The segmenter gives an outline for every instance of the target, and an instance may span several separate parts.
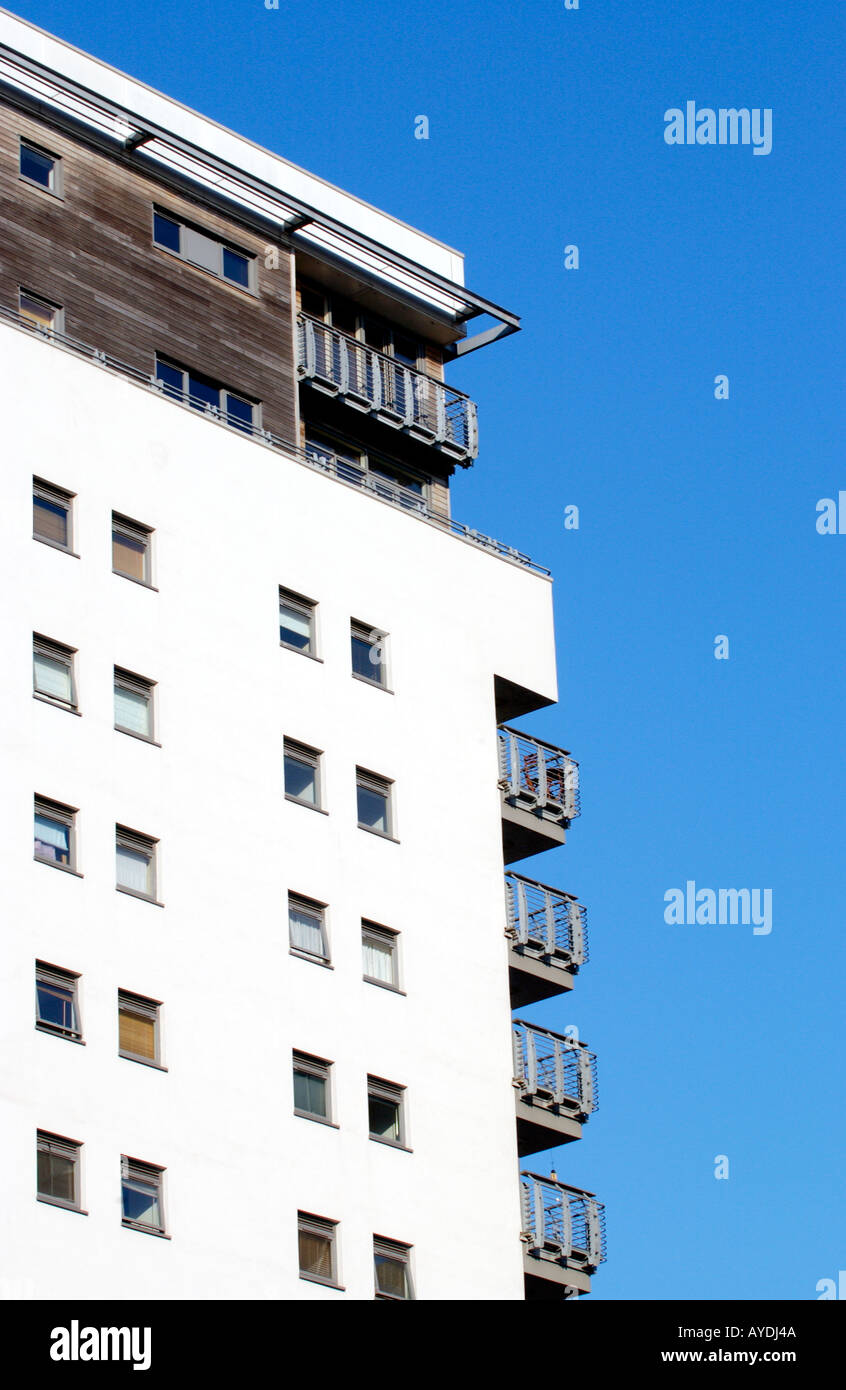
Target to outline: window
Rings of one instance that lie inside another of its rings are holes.
[[[414,1298],[410,1270],[411,1246],[374,1235],[374,1261],[375,1293],[377,1299],[410,1300]]]
[[[61,307],[22,288],[19,292],[19,317],[26,324],[50,336],[57,332],[62,334],[64,326],[64,312]]]
[[[290,950],[294,953],[323,962],[328,962],[329,956],[325,917],[325,905],[290,893],[288,902]]]
[[[114,572],[143,584],[151,586],[151,528],[112,512],[112,556]]]
[[[33,482],[33,534],[34,538],[72,553],[72,506],[74,495],[34,477]]]
[[[416,369],[425,357],[425,350],[420,342],[382,320],[361,312],[356,304],[338,295],[327,295],[322,288],[303,283],[300,288],[301,312],[320,321],[382,353],[394,357],[400,364]]]
[[[156,897],[156,860],[157,842],[153,839],[118,825],[116,829],[116,885],[118,890],[154,901]]]
[[[321,809],[320,764],[321,755],[319,751],[286,739],[284,739],[284,780],[286,797],[308,805],[316,809]]]
[[[315,655],[315,610],[316,606],[314,602],[280,587],[279,594],[279,614],[280,644],[309,655]]]
[[[73,1040],[81,1040],[81,1028],[78,997],[79,974],[36,960],[36,1026],[39,1030],[52,1033]]]
[[[162,382],[165,394],[185,401],[195,409],[213,414],[230,425],[249,433],[257,423],[260,407],[208,378],[192,371],[188,371],[156,358],[156,379]]]
[[[369,1138],[405,1148],[404,1099],[405,1088],[372,1076],[368,1076]]]
[[[163,1168],[122,1156],[121,1160],[122,1224],[127,1227],[163,1236],[165,1230],[163,1200]]]
[[[36,796],[34,807],[34,856],[36,860],[70,870],[75,872],[75,809]]]
[[[336,1242],[337,1222],[299,1211],[298,1216],[299,1269],[300,1277],[311,1279],[321,1283],[337,1285],[337,1253]]]
[[[23,140],[20,143],[20,161],[19,165],[20,177],[30,183],[35,184],[61,197],[61,160],[42,149]]]
[[[397,943],[398,933],[362,919],[363,976],[365,980],[398,989],[398,954]]]
[[[153,692],[155,683],[119,668],[114,667],[114,680],[115,728],[120,731],[132,734],[142,739],[153,741],[154,719],[154,709]]]
[[[33,633],[33,691],[35,696],[74,711],[77,707],[74,673],[75,650]]]
[[[159,1028],[160,1002],[125,991],[118,991],[119,1051],[120,1057],[160,1065]]]
[[[387,837],[392,837],[392,782],[359,768],[356,770],[358,826]]]
[[[351,625],[351,641],[352,671],[354,676],[383,687],[387,685],[386,635],[366,624],[352,620]]]
[[[37,1195],[39,1200],[76,1210],[81,1210],[81,1184],[80,1179],[81,1143],[39,1129],[37,1133]]]
[[[154,210],[153,219],[153,239],[155,244],[171,251],[190,263],[243,288],[254,290],[255,270],[255,258],[161,212]]]
[[[293,1057],[294,1112],[303,1117],[332,1122],[330,1076],[331,1062],[295,1051]]]
[[[385,457],[366,450],[361,446],[351,444],[337,436],[328,434],[306,422],[306,453],[309,458],[346,481],[367,486],[378,495],[396,501],[416,512],[425,511],[426,488],[431,479]]]

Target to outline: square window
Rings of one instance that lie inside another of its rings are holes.
[[[358,826],[388,837],[393,837],[392,820],[392,782],[359,768],[356,770]]]
[[[121,1057],[160,1065],[159,1028],[160,1002],[124,991],[118,991],[119,1042],[119,1053]]]
[[[328,1284],[337,1285],[337,1222],[299,1211],[298,1216],[299,1276]]]
[[[82,1144],[46,1131],[37,1131],[37,1196],[41,1200],[69,1208],[79,1210],[81,1206],[80,1196],[81,1192],[80,1171]]]
[[[303,1117],[331,1122],[332,1116],[330,1078],[331,1062],[295,1051],[293,1057],[294,1112]]]
[[[151,585],[151,545],[152,529],[144,525],[112,512],[112,559],[114,572],[146,585]]]
[[[405,1147],[404,1102],[405,1088],[372,1076],[368,1076],[369,1138],[396,1146]]]
[[[374,1235],[374,1261],[375,1293],[377,1299],[410,1300],[414,1297],[413,1293],[410,1268],[411,1258],[411,1246]]]
[[[326,963],[329,957],[324,905],[300,896],[289,894],[288,903],[289,927],[289,939],[292,952]]]
[[[22,322],[51,337],[54,333],[62,333],[64,325],[64,311],[60,306],[21,288],[19,292],[19,317]]]
[[[72,551],[72,506],[74,495],[33,477],[33,537],[67,551]]]
[[[137,1161],[124,1155],[121,1159],[122,1225],[142,1231],[160,1235],[165,1233],[163,1198],[163,1181],[164,1169],[159,1166]]]
[[[33,691],[35,695],[67,709],[75,710],[77,706],[74,673],[75,650],[33,633]]]
[[[131,734],[152,742],[154,734],[154,707],[153,692],[155,683],[142,677],[115,667],[114,672],[115,729]]]
[[[318,809],[321,803],[320,772],[321,753],[317,750],[284,739],[284,780],[286,797]]]
[[[177,222],[154,210],[153,219],[153,239],[156,244],[179,254],[181,250],[180,241],[180,226]]]
[[[21,178],[38,185],[61,197],[61,160],[46,151],[21,140],[19,170]]]
[[[365,624],[352,620],[351,625],[351,640],[352,672],[356,677],[384,687],[387,683],[386,648],[386,634]]]
[[[398,933],[362,919],[363,976],[365,980],[398,989]]]
[[[36,960],[36,1027],[40,1030],[75,1040],[81,1040],[81,1028],[78,995],[78,974]]]
[[[36,796],[34,806],[34,856],[36,860],[75,871],[75,809]]]
[[[280,644],[310,655],[315,655],[315,602],[279,587],[279,620]]]
[[[120,890],[152,901],[156,901],[156,870],[157,842],[153,839],[118,825],[116,829],[116,887]]]

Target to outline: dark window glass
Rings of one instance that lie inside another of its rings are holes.
[[[396,483],[404,488],[422,496],[423,492],[423,483],[412,476],[404,474],[402,471],[391,468],[391,466],[381,462],[371,462],[370,467],[371,473]]]
[[[319,293],[303,287],[301,294],[301,303],[303,312],[313,317],[322,319],[324,317],[325,305],[323,296]]]
[[[280,597],[279,615],[280,623],[280,641],[301,651],[311,651],[311,614],[299,606],[295,606],[291,603]]]
[[[326,1082],[324,1078],[317,1077],[307,1072],[294,1070],[294,1090],[295,1108],[304,1112],[326,1118],[327,1112]]]
[[[401,1139],[400,1116],[400,1107],[398,1103],[372,1095],[368,1097],[369,1109],[369,1130],[372,1135],[398,1143]]]
[[[66,1031],[76,1031],[75,1024],[74,997],[73,990],[39,981],[37,985],[38,1007],[38,1021]]]
[[[289,753],[284,755],[284,769],[285,791],[287,795],[307,802],[314,806],[317,800],[316,769],[312,763],[303,761]]]
[[[157,244],[180,253],[180,225],[157,212],[154,212],[154,239]]]
[[[189,388],[190,404],[199,409],[204,409],[206,405],[220,407],[220,389],[204,378],[189,374]]]
[[[354,630],[351,635],[352,670],[354,674],[374,682],[384,683],[384,668],[382,662],[382,640],[378,632],[374,632],[373,637]]]
[[[332,1243],[330,1238],[307,1230],[300,1230],[298,1235],[299,1247],[299,1265],[301,1273],[312,1275],[322,1279],[331,1280],[333,1275],[332,1266]]]
[[[358,817],[359,823],[369,828],[388,834],[388,799],[386,794],[359,784],[357,791]]]
[[[122,1178],[122,1207],[124,1220],[135,1222],[158,1229],[160,1228],[159,1184],[154,1180],[145,1180],[139,1177],[133,1176]]]
[[[249,262],[247,258],[224,247],[223,252],[223,273],[224,277],[240,285],[249,287]]]
[[[165,384],[166,394],[182,398],[184,389],[184,374],[181,370],[161,361],[156,361],[156,377]]]
[[[20,152],[20,174],[48,189],[53,186],[53,173],[55,166],[55,160],[34,150],[22,145]]]
[[[404,1261],[377,1253],[374,1258],[377,1292],[391,1298],[408,1299],[407,1265]]]
[[[228,422],[235,427],[248,431],[252,429],[253,421],[253,408],[251,404],[227,392],[226,399],[226,405]]]
[[[38,1194],[70,1203],[75,1203],[75,1164],[73,1160],[64,1156],[39,1149],[37,1157],[38,1179]]]

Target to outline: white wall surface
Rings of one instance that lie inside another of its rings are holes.
[[[3,912],[0,1032],[4,1247],[7,1272],[38,1297],[343,1299],[343,1294],[297,1278],[297,1209],[339,1220],[340,1274],[349,1298],[373,1298],[372,1234],[410,1242],[420,1299],[521,1299],[522,1273],[493,687],[494,672],[555,698],[550,584],[7,325],[0,325],[6,486],[0,526],[4,587],[0,732]],[[34,962],[37,957],[82,973],[84,1048],[34,1030]],[[35,1201],[36,1128],[84,1141],[84,1216]],[[120,1227],[120,1153],[166,1166],[168,1241]],[[117,1057],[117,988],[163,999],[166,1073]],[[33,630],[77,648],[80,718],[32,699],[31,646]],[[117,821],[160,838],[160,908],[115,892],[114,828]],[[33,794],[78,806],[79,879],[32,860]],[[158,681],[158,749],[113,730],[113,665]],[[31,539],[31,475],[76,492],[76,559]],[[337,1130],[293,1116],[291,1049],[333,1059]],[[328,902],[332,971],[289,955],[286,901],[289,889]],[[367,1072],[407,1085],[410,1154],[367,1139]],[[326,816],[283,800],[282,742],[286,735],[324,750]],[[154,527],[154,592],[111,573],[111,509]],[[395,778],[399,845],[356,828],[355,765]],[[400,930],[404,997],[362,981],[360,917]],[[280,584],[319,600],[320,663],[279,647],[277,597]],[[352,616],[389,632],[392,695],[350,677],[349,623]]]

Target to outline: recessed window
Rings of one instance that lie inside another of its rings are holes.
[[[156,244],[175,253],[190,263],[243,288],[254,290],[255,269],[255,258],[195,228],[154,209],[153,220],[153,239]]]
[[[301,1277],[327,1284],[337,1285],[337,1222],[299,1211],[298,1218],[299,1271]]]
[[[36,960],[36,1026],[39,1030],[77,1041],[81,1040],[81,1028],[78,993],[79,974]]]
[[[120,890],[152,901],[156,901],[156,871],[157,841],[121,826],[116,826],[116,887]]]
[[[310,655],[315,655],[315,602],[280,587],[279,594],[279,618],[280,644]]]
[[[33,482],[33,534],[34,538],[70,552],[72,551],[72,506],[75,495],[34,477]]]
[[[386,644],[387,640],[386,634],[366,624],[352,620],[351,625],[351,640],[352,672],[356,677],[384,687],[387,683]]]
[[[66,709],[75,710],[77,706],[74,671],[75,650],[37,634],[33,634],[33,691],[36,696]]]
[[[21,288],[19,292],[19,318],[26,324],[49,336],[63,332],[64,324],[64,312],[62,307]]]
[[[320,764],[321,754],[318,750],[284,739],[284,780],[286,797],[317,809],[321,808]]]
[[[115,728],[120,731],[132,734],[145,740],[152,741],[154,736],[154,707],[153,692],[155,683],[142,677],[119,668],[114,667],[114,678]]]
[[[156,379],[162,383],[165,394],[183,401],[198,410],[212,414],[234,427],[250,433],[258,424],[260,408],[258,404],[250,401],[210,378],[156,358]]]
[[[375,1293],[377,1299],[412,1300],[414,1296],[411,1275],[411,1246],[374,1235],[374,1265]]]
[[[405,1088],[372,1076],[368,1076],[368,1096],[369,1134],[371,1139],[397,1146],[405,1147],[404,1101]]]
[[[386,779],[360,768],[356,772],[358,826],[387,837],[393,837],[392,783]]]
[[[398,989],[398,933],[362,919],[363,976],[365,980],[392,988]]]
[[[76,809],[36,796],[34,807],[34,857],[38,861],[71,870],[76,869],[75,828]]]
[[[114,572],[146,585],[151,585],[151,528],[113,512],[112,517],[112,556]]]
[[[163,1183],[164,1169],[158,1166],[122,1156],[121,1161],[122,1225],[153,1234],[165,1234],[163,1197]]]
[[[329,955],[325,915],[325,905],[297,895],[289,894],[288,905],[290,947],[292,952],[323,963],[329,962]]]
[[[19,165],[20,177],[28,182],[35,184],[61,197],[61,160],[47,151],[22,140],[20,144],[20,161]]]
[[[160,1065],[159,1030],[160,1002],[125,991],[118,991],[119,1047],[120,1057]]]
[[[154,210],[154,240],[156,244],[179,254],[181,250],[180,227],[179,223]]]
[[[295,1051],[293,1057],[294,1108],[296,1114],[303,1117],[331,1122],[331,1102],[330,1077],[331,1063],[323,1059]]]
[[[81,1210],[81,1143],[39,1129],[37,1133],[37,1195],[40,1200],[75,1210]]]

